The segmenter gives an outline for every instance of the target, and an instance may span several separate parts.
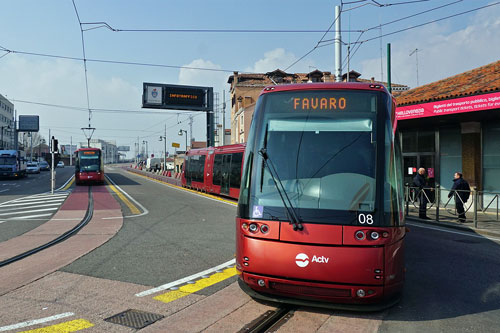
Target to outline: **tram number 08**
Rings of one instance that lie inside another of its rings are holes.
[[[366,214],[360,213],[358,216],[358,222],[361,224],[367,224],[372,225],[374,221],[373,219],[373,215],[371,214]]]

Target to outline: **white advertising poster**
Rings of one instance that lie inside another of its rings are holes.
[[[153,86],[148,86],[147,89],[147,98],[146,103],[151,104],[162,104],[162,87],[158,86],[157,87]]]
[[[413,174],[413,169],[414,168],[410,167],[408,169],[408,174],[411,175]]]

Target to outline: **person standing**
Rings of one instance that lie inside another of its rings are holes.
[[[454,183],[448,195],[449,198],[454,195],[455,197],[455,204],[458,215],[458,219],[460,223],[466,223],[466,217],[464,207],[465,202],[469,199],[470,193],[470,187],[467,181],[463,177],[462,172],[455,172],[453,181]]]
[[[419,218],[424,219],[430,219],[426,214],[426,206],[428,201],[427,197],[425,193],[425,188],[427,184],[425,177],[425,169],[423,168],[419,168],[417,175],[414,177],[413,182],[413,186],[418,188],[419,211]]]

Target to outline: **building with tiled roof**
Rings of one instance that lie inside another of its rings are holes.
[[[255,104],[263,88],[267,86],[279,84],[290,84],[316,82],[335,82],[335,76],[331,72],[325,71],[315,70],[309,73],[287,73],[279,69],[270,72],[264,73],[243,74],[236,72],[228,78],[228,82],[231,86],[231,144],[246,142],[254,110]],[[344,74],[341,81],[366,82],[372,82],[385,85],[385,82],[378,82],[373,79],[367,80],[360,78],[361,74],[355,71],[350,71],[348,76]],[[403,91],[408,90],[408,86],[397,84],[392,85],[394,91]]]
[[[452,186],[453,175],[457,171],[462,171],[465,179],[480,191],[500,193],[500,61],[492,63],[448,78],[403,92],[396,96],[398,126],[401,132],[404,163],[405,182],[410,183],[414,175],[414,171],[420,167],[426,167],[431,185],[440,184],[441,188],[448,189]],[[483,199],[487,205],[489,201],[489,194],[485,194]]]

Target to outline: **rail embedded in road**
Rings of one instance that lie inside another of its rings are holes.
[[[93,214],[93,206],[94,208],[92,193],[92,187],[89,187],[88,192],[89,199],[86,213],[84,217],[75,227],[52,240],[44,244],[15,256],[7,259],[0,262],[0,267],[2,267],[10,264],[42,251],[67,239],[79,232],[92,218]]]

